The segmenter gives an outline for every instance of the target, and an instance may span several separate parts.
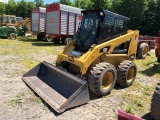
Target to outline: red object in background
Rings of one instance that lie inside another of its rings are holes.
[[[136,117],[136,116],[130,114],[120,110],[118,112],[118,120],[145,120],[141,118],[140,117]]]
[[[155,51],[156,53],[156,57],[160,57],[160,37],[158,38],[156,38],[156,42],[155,42],[157,47]]]
[[[79,20],[81,21],[82,20],[82,16],[79,16],[78,19]]]

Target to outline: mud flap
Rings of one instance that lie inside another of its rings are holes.
[[[39,64],[35,67],[25,74],[23,75],[22,80],[30,87],[45,101],[57,112],[60,113],[65,111],[66,109],[81,105],[86,103],[89,101],[89,97],[88,86],[87,82],[76,77],[66,72],[61,70],[54,66],[44,61],[45,62],[43,62]]]

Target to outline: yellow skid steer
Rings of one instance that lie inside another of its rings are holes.
[[[41,63],[25,74],[24,74],[22,78],[25,83],[30,87],[44,100],[56,111],[60,113],[69,108],[81,105],[87,103],[89,100],[89,96],[88,87],[90,91],[99,96],[103,96],[109,94],[114,87],[116,82],[120,85],[124,87],[130,86],[134,82],[137,72],[137,68],[134,62],[136,58],[137,47],[138,41],[139,31],[126,30],[129,19],[127,17],[120,15],[114,13],[106,10],[100,9],[102,10],[88,10],[82,11],[82,16],[83,18],[75,36],[75,40],[69,42],[59,54],[56,63],[56,67],[46,62]]]

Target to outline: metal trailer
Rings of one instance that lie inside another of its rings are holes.
[[[31,30],[33,33],[37,35],[37,39],[39,40],[43,40],[45,38],[46,34],[46,8],[38,7],[36,7],[32,9],[31,16]]]
[[[160,64],[160,37],[157,37],[155,43],[156,43],[156,47],[155,52],[157,58],[157,62],[159,62]]]
[[[82,18],[81,17],[81,11],[82,9],[77,8],[61,4],[51,4],[47,6],[46,11],[47,16],[46,19],[46,30],[47,38],[50,42],[50,40],[54,40],[55,43],[59,43],[60,41],[64,43],[65,44],[67,44],[69,40],[71,40],[78,27],[79,23],[80,22]]]

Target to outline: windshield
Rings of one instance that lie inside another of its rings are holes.
[[[81,24],[80,31],[78,34],[78,36],[77,40],[78,40],[76,48],[79,50],[83,51],[87,51],[93,43],[94,45],[96,41],[96,39],[95,41],[97,34],[97,30],[100,18],[99,17],[97,14],[92,12],[93,13],[86,13],[82,20]]]
[[[16,21],[18,22],[23,20],[23,18],[21,17],[16,17]]]
[[[3,21],[4,19],[4,24],[8,24],[9,22],[9,16],[4,16]]]
[[[10,17],[11,24],[16,24],[16,18],[14,17]]]

